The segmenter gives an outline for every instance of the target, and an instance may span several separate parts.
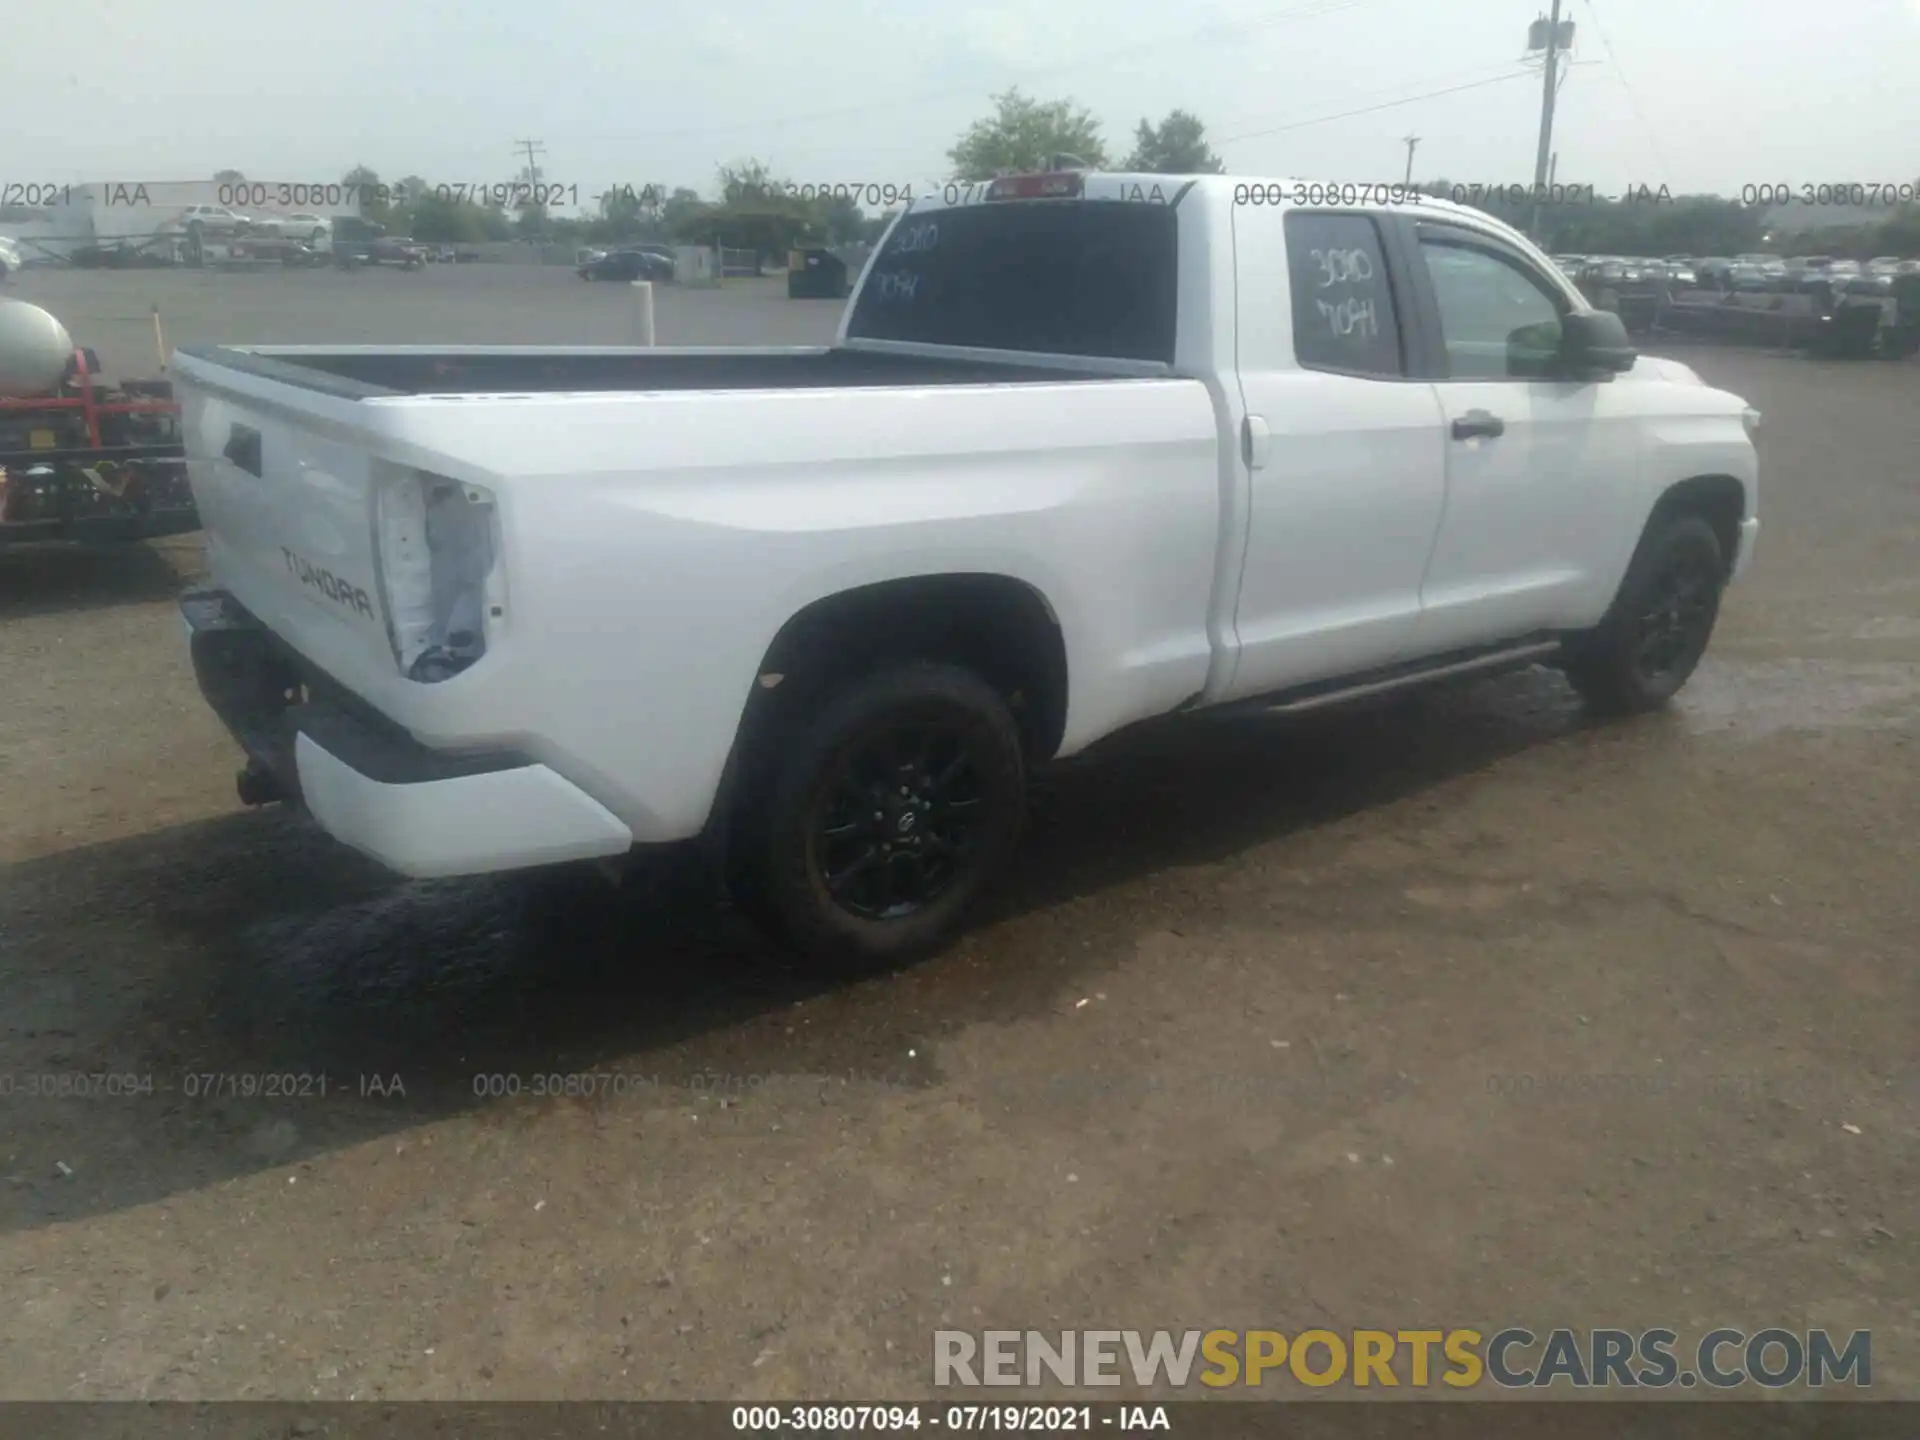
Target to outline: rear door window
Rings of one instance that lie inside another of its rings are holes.
[[[1295,355],[1301,367],[1351,374],[1398,378],[1406,371],[1395,295],[1376,222],[1365,214],[1295,211],[1286,215],[1285,226],[1291,289]]]

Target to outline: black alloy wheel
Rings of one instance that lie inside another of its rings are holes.
[[[1568,641],[1565,662],[1567,677],[1594,709],[1619,715],[1660,708],[1686,684],[1702,658],[1713,635],[1729,565],[1713,526],[1697,514],[1656,515],[1636,552],[1607,617],[1594,630]]]
[[[1716,616],[1722,578],[1717,564],[1696,547],[1666,550],[1649,588],[1650,594],[1638,619],[1638,642],[1633,660],[1644,684],[1653,689],[1663,684],[1673,675],[1690,673],[1707,646]]]
[[[980,819],[988,801],[983,773],[988,759],[979,753],[976,737],[951,717],[936,716],[911,724],[878,723],[842,751],[815,804],[810,865],[835,903],[862,919],[885,921],[913,915],[939,898],[962,873],[978,844]]]
[[[727,862],[729,886],[740,909],[828,973],[855,976],[889,968],[939,949],[1014,849],[1025,806],[1025,754],[1019,730],[1002,696],[979,675],[955,665],[913,660],[841,682],[795,707],[767,736],[730,821]]]

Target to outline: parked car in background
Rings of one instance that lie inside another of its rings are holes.
[[[325,248],[331,243],[332,221],[326,217],[310,213],[297,213],[288,217],[283,224],[283,233],[317,248]]]
[[[162,224],[159,229],[182,232],[192,237],[201,235],[222,236],[236,235],[253,227],[253,220],[248,216],[224,206],[208,204],[188,205],[180,215]]]
[[[578,265],[577,272],[582,279],[623,281],[672,279],[675,267],[672,259],[656,251],[635,248],[616,251]]]
[[[342,269],[353,269],[363,265],[382,265],[410,269],[425,268],[430,247],[403,236],[390,236],[380,225],[355,217],[341,217],[334,223],[331,247],[336,262]]]
[[[1892,272],[1871,272],[1864,270],[1838,278],[1833,283],[1834,293],[1840,294],[1876,297],[1888,297],[1893,294],[1896,277]]]
[[[406,269],[420,269],[427,264],[431,247],[418,243],[409,237],[384,235],[372,241],[366,260],[373,265],[388,265]]]
[[[5,237],[0,237],[0,282],[5,282],[14,272],[24,268],[24,258],[15,241]]]
[[[1801,257],[1788,263],[1787,288],[1796,293],[1837,293],[1848,280],[1861,272],[1857,262],[1846,260],[1838,260],[1825,256]]]
[[[345,216],[337,219],[332,229],[331,247],[336,263],[342,268],[350,268],[369,259],[373,242],[385,234],[384,227],[358,217]]]
[[[1624,293],[1653,289],[1664,277],[1664,272],[1657,263],[1626,257],[1604,256],[1590,258],[1577,277],[1579,283],[1594,290],[1616,290]]]
[[[1630,333],[1640,333],[1651,327],[1667,287],[1664,270],[1657,263],[1630,257],[1604,256],[1592,258],[1574,277],[1576,285],[1596,308],[1618,314]]]
[[[332,222],[329,218],[310,212],[300,212],[282,216],[260,216],[253,219],[250,225],[250,232],[298,241],[322,249],[331,238]]]

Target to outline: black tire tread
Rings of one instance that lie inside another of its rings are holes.
[[[1676,546],[1697,546],[1712,556],[1724,578],[1726,571],[1725,555],[1716,532],[1708,519],[1689,511],[1656,512],[1644,532],[1610,609],[1597,628],[1569,643],[1566,670],[1568,679],[1593,711],[1611,716],[1641,713],[1661,708],[1690,679],[1691,667],[1673,685],[1650,689],[1633,666],[1634,621],[1663,556]]]
[[[746,789],[728,842],[728,884],[740,913],[788,944],[817,970],[844,976],[881,972],[935,951],[950,939],[961,917],[1014,847],[1024,811],[1025,771],[1020,732],[1004,700],[984,679],[969,670],[932,660],[894,663],[844,682],[786,715],[763,743],[775,748],[770,763]],[[986,731],[1003,764],[1007,811],[982,863],[921,914],[894,921],[866,921],[837,908],[813,886],[799,834],[811,789],[836,750],[853,733],[889,711],[929,703],[948,703],[971,715]]]

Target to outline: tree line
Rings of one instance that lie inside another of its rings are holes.
[[[366,218],[425,242],[456,243],[514,239],[599,246],[650,242],[720,244],[778,257],[794,246],[872,242],[885,227],[892,204],[861,204],[861,195],[819,195],[812,186],[794,185],[761,159],[747,158],[719,167],[711,197],[690,188],[638,183],[599,196],[585,216],[557,216],[537,203],[512,208],[438,191],[418,175],[405,178],[403,202],[364,207]],[[1920,255],[1920,205],[1901,206],[1869,222],[1798,230],[1767,239],[1771,209],[1712,195],[1660,195],[1539,207],[1537,235],[1554,252],[1643,255],[1726,255],[1760,252],[1854,256]],[[1223,173],[1199,117],[1177,108],[1156,123],[1142,117],[1124,154],[1110,150],[1097,117],[1072,99],[1038,100],[1015,87],[993,97],[991,112],[969,125],[948,151],[952,180],[971,181],[1065,166],[1165,174]],[[1497,195],[1474,201],[1480,209],[1524,230],[1535,220],[1533,206]],[[350,185],[377,185],[380,177],[362,165],[344,177]],[[1444,196],[1459,190],[1443,179],[1419,185],[1425,192]],[[522,172],[519,182],[537,182],[537,174]]]

